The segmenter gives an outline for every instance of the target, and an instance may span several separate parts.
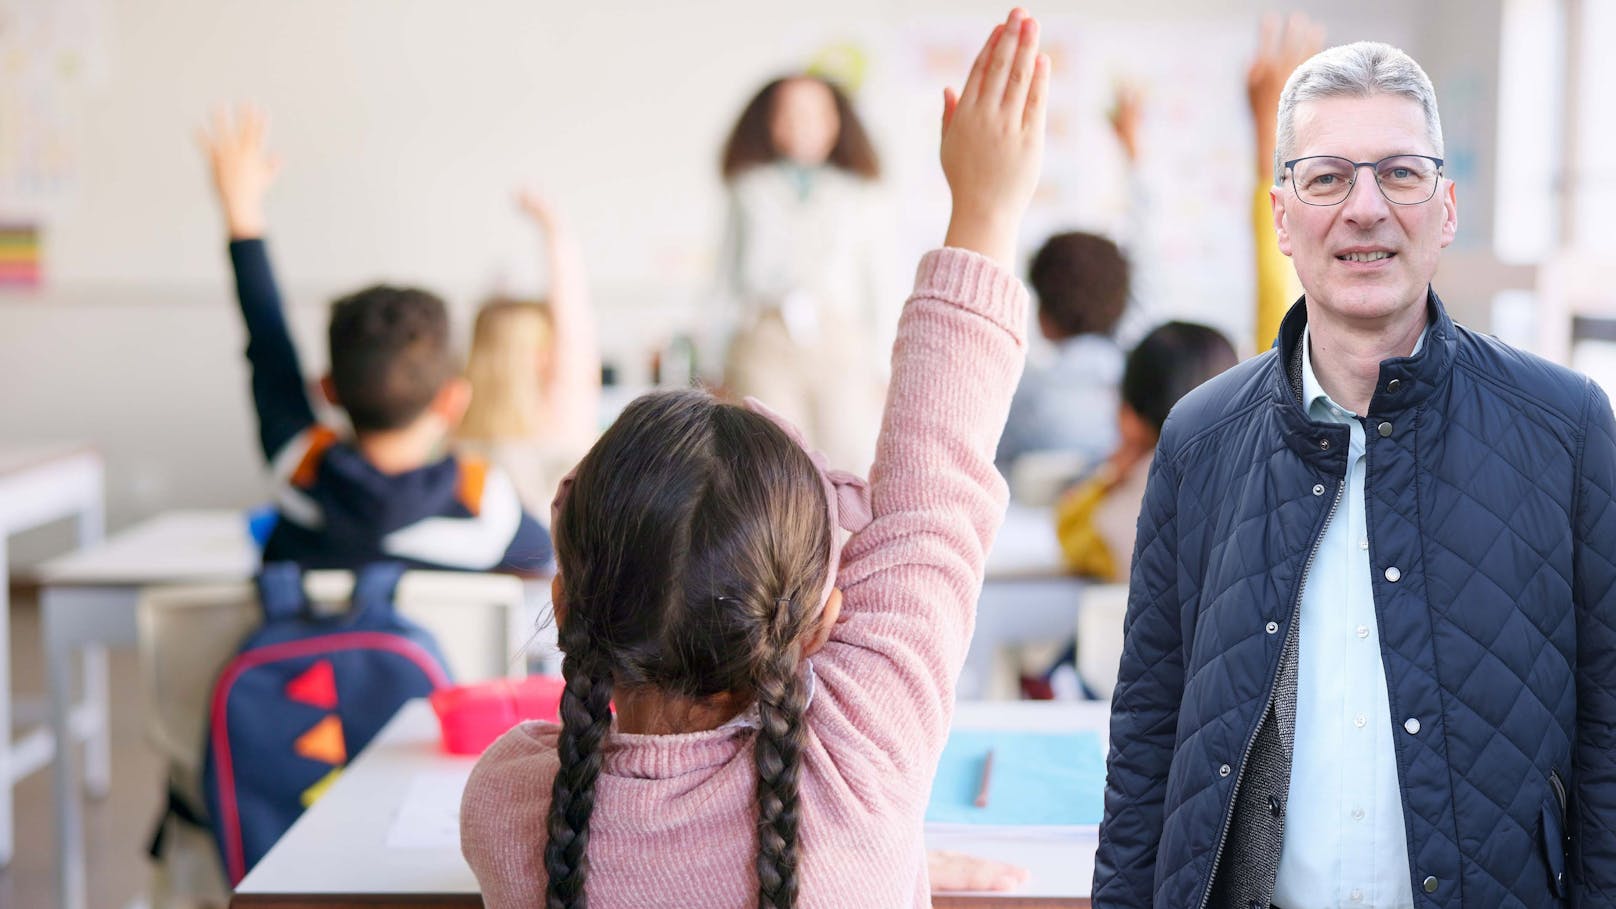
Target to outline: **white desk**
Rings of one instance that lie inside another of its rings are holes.
[[[54,752],[71,750],[56,743],[69,741],[42,727],[12,741],[13,710],[10,686],[9,565],[6,542],[11,535],[58,520],[76,518],[77,545],[83,546],[100,539],[103,531],[104,472],[101,459],[92,449],[78,445],[21,445],[0,442],[0,868],[8,864],[14,852],[13,787],[17,781],[48,764]]]
[[[94,793],[104,793],[109,785],[110,759],[107,741],[107,646],[133,646],[136,642],[136,608],[142,588],[154,584],[245,580],[257,570],[258,558],[241,511],[168,512],[119,533],[102,544],[46,563],[40,568],[42,622],[50,698],[51,725],[57,741],[66,741],[70,728],[90,732],[85,753],[85,784]],[[63,909],[83,909],[86,902],[82,806],[75,792],[75,750],[61,747],[55,753],[53,788],[59,906]],[[72,699],[72,665],[75,652],[83,656],[84,702],[75,709]]]
[[[984,697],[996,649],[1006,645],[1068,639],[1075,634],[1080,599],[1085,585],[1082,580],[1068,573],[1064,567],[1051,510],[1011,503],[1003,526],[986,558],[984,585],[978,608],[976,626],[959,683],[959,698],[966,699]]]
[[[420,775],[459,776],[462,784],[476,758],[451,756],[440,750],[437,723],[426,701],[408,703],[336,781],[322,799],[306,812],[240,883],[231,907],[294,906],[313,909],[354,904],[460,907],[481,907],[477,883],[456,846],[426,849],[390,848],[386,842],[407,790]],[[1092,878],[1093,840],[994,839],[990,842],[964,835],[928,836],[928,845],[1006,860],[1030,869],[1031,879],[1015,894],[939,896],[934,906],[978,909],[991,905],[1030,907],[1085,907]],[[998,703],[977,702],[960,704],[955,725],[960,728],[1095,729],[1107,741],[1108,704],[1095,703],[1018,702]]]

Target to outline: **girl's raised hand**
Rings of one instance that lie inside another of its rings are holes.
[[[996,27],[977,57],[964,88],[957,96],[946,88],[941,147],[942,166],[951,189],[953,211],[945,245],[976,251],[1013,269],[1018,225],[1036,187],[1041,167],[1050,58],[1038,53],[1038,23],[1020,7],[1012,10],[1006,22]]]
[[[280,160],[266,150],[267,118],[262,111],[251,105],[243,104],[238,107],[233,118],[227,108],[215,109],[209,126],[199,131],[198,141],[209,160],[216,192],[232,239],[260,238],[264,230],[264,199],[280,169]]]

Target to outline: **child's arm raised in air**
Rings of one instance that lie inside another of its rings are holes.
[[[243,104],[232,118],[225,109],[215,111],[210,126],[199,132],[199,141],[209,160],[216,193],[228,231],[237,295],[249,337],[246,353],[252,369],[251,387],[259,421],[260,440],[266,460],[272,460],[289,441],[316,422],[307,395],[298,357],[286,325],[281,300],[264,243],[264,199],[279,170],[281,162],[267,152],[264,144],[267,121],[261,110]]]
[[[1038,53],[1038,25],[1018,8],[984,45],[962,93],[945,92],[941,157],[954,205],[945,248],[922,258],[914,289],[900,320],[884,421],[871,480],[873,521],[846,546],[838,582],[845,598],[840,620],[814,663],[821,684],[810,709],[822,742],[849,742],[866,758],[906,771],[905,796],[924,799],[924,787],[911,784],[932,774],[952,713],[954,690],[972,628],[988,548],[1003,518],[1008,492],[993,463],[994,451],[1025,356],[1027,292],[1012,272],[1019,224],[1039,178],[1050,61]],[[869,785],[844,773],[855,789]]]
[[[547,439],[582,452],[594,441],[599,429],[599,405],[601,386],[601,361],[596,329],[581,255],[575,237],[562,216],[545,197],[528,189],[518,195],[519,206],[543,233],[553,331],[541,392],[547,424],[544,428]]]

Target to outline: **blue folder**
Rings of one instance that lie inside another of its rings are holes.
[[[1049,733],[989,730],[956,730],[951,733],[941,757],[925,819],[929,823],[1017,826],[1079,826],[1099,824],[1102,816],[1105,767],[1098,736],[1092,732]],[[989,750],[993,752],[986,807],[975,807]]]

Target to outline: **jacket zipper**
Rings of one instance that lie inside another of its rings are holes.
[[[1277,668],[1257,724],[1250,733],[1239,762],[1235,767],[1236,779],[1224,817],[1224,821],[1215,852],[1210,874],[1205,884],[1200,909],[1206,909],[1210,901],[1211,887],[1219,866],[1237,802],[1245,764],[1265,718],[1272,709],[1279,672]],[[1304,567],[1293,606],[1291,625],[1287,630],[1287,637],[1298,621],[1301,603],[1308,576],[1323,538],[1344,495],[1345,478],[1337,482],[1337,492],[1324,522],[1314,540]],[[1284,644],[1282,640],[1281,647],[1281,660],[1283,660]]]
[[[1562,832],[1566,839],[1569,840],[1569,825],[1567,816],[1568,808],[1568,797],[1564,784],[1557,771],[1551,769],[1548,776],[1549,783],[1552,789],[1560,810],[1560,818],[1562,826]]]

